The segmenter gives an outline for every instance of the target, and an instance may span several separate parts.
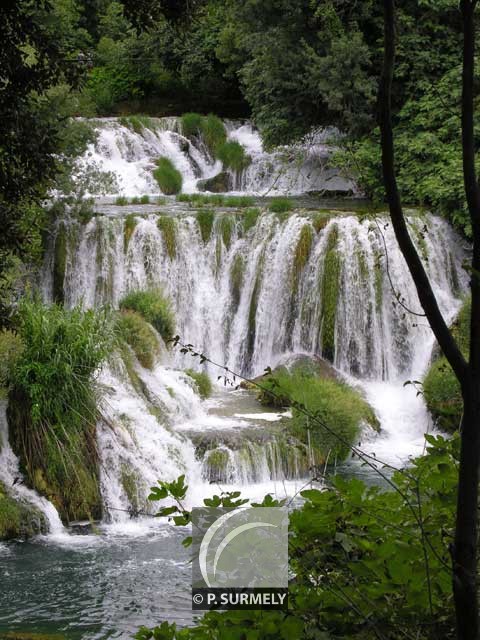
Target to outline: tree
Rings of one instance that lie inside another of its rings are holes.
[[[462,149],[464,186],[472,228],[473,252],[470,270],[470,285],[472,300],[470,331],[470,350],[467,362],[441,313],[426,272],[408,232],[396,178],[393,129],[392,124],[392,87],[395,58],[395,0],[384,0],[384,63],[379,95],[379,112],[381,140],[383,178],[394,232],[415,284],[422,307],[441,348],[461,386],[464,409],[461,426],[461,444],[455,536],[451,551],[453,587],[458,640],[478,640],[479,632],[477,585],[478,490],[480,458],[480,191],[475,172],[474,104],[474,73],[475,31],[474,16],[477,0],[461,0],[460,5],[463,23],[462,124]]]

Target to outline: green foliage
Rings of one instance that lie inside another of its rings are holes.
[[[183,180],[182,175],[175,167],[171,160],[165,157],[162,157],[156,161],[157,167],[153,173],[153,175],[163,193],[167,195],[173,195],[181,192]]]
[[[254,207],[250,207],[244,212],[242,216],[242,223],[244,232],[246,233],[252,228],[256,225],[258,218],[260,215],[260,209]]]
[[[233,217],[228,215],[224,215],[218,219],[218,224],[223,241],[224,244],[227,250],[230,248],[231,244],[232,236],[235,226],[235,221]]]
[[[129,203],[128,198],[124,196],[117,196],[115,200],[115,205],[118,206],[127,206]]]
[[[238,141],[226,141],[218,146],[216,150],[216,156],[223,164],[224,168],[233,170],[239,172],[246,168],[251,162],[251,158],[245,154],[243,146]]]
[[[309,224],[305,224],[302,228],[300,234],[295,251],[292,270],[293,281],[292,292],[295,293],[298,288],[299,277],[306,265],[310,256],[313,242],[313,232],[312,228]]]
[[[204,141],[211,154],[215,157],[217,156],[217,152],[221,145],[225,143],[227,135],[225,127],[221,119],[213,114],[209,114],[202,119],[201,128]]]
[[[333,362],[335,351],[335,333],[337,306],[340,282],[339,283],[341,264],[341,259],[337,249],[338,235],[338,229],[336,225],[332,225],[329,234],[324,261],[321,289],[322,310],[321,319],[322,356]]]
[[[232,262],[230,273],[230,287],[233,304],[233,310],[236,311],[239,305],[245,272],[245,262],[243,256],[239,253],[237,253]]]
[[[269,206],[269,210],[275,213],[280,214],[286,213],[290,212],[293,208],[293,203],[287,198],[278,197],[273,199],[272,200]]]
[[[181,127],[183,135],[188,138],[191,138],[200,134],[202,126],[203,116],[197,113],[184,113],[181,118]]]
[[[208,242],[211,236],[215,215],[213,210],[209,209],[200,209],[197,214],[197,222],[199,226],[202,239],[204,243]]]
[[[140,204],[148,204],[150,203],[150,199],[149,195],[142,195],[140,199]]]
[[[255,203],[255,199],[251,196],[227,196],[224,200],[224,206],[229,207],[243,208],[250,207]]]
[[[126,251],[128,247],[129,242],[132,236],[138,222],[136,217],[134,214],[130,214],[125,218],[124,225],[124,250]]]
[[[6,390],[10,383],[10,374],[19,358],[23,347],[21,339],[19,335],[9,330],[4,329],[0,331],[0,389]],[[0,440],[0,449],[1,451],[2,444]]]
[[[126,310],[119,313],[116,323],[116,329],[119,339],[127,343],[132,349],[141,365],[148,369],[153,369],[159,354],[159,344],[157,336],[148,322],[139,313],[130,310]]]
[[[0,540],[24,538],[30,537],[36,534],[45,532],[46,528],[43,514],[30,505],[15,499],[7,493],[7,489],[4,484],[0,481]]]
[[[224,205],[225,200],[225,196],[221,194],[211,194],[196,193],[192,194],[181,194],[176,197],[177,201],[182,202],[187,202],[193,205],[197,205],[201,206],[206,205],[220,206]]]
[[[114,339],[112,323],[107,313],[100,311],[81,312],[78,308],[68,311],[57,305],[45,307],[38,303],[23,301],[18,310],[17,329],[23,348],[9,374],[10,386],[8,411],[12,446],[20,458],[28,480],[38,491],[53,501],[65,520],[99,516],[101,509],[95,441],[95,431],[97,419],[95,373],[111,352]]]
[[[202,399],[205,399],[211,396],[212,390],[212,384],[210,379],[207,373],[203,372],[197,372],[191,369],[188,369],[184,372],[194,381],[196,390]]]
[[[119,304],[120,309],[124,310],[135,311],[154,327],[164,340],[167,341],[173,336],[175,328],[175,321],[173,312],[170,301],[164,295],[160,289],[143,290],[133,291],[122,298]]]
[[[357,391],[346,384],[337,380],[318,377],[309,370],[298,368],[291,373],[281,367],[273,375],[269,374],[262,383],[263,390],[260,392],[259,399],[262,404],[279,408],[292,405],[293,418],[287,428],[289,433],[305,444],[309,444],[308,431],[310,431],[310,439],[316,464],[323,463],[327,458],[343,460],[349,455],[349,449],[357,440],[363,425],[369,425],[374,428],[378,428],[378,422],[372,409]],[[314,415],[321,424],[312,420],[309,416]],[[300,403],[301,407],[297,407],[296,403]],[[305,415],[304,408],[309,415]]]
[[[445,356],[440,355],[431,365],[423,382],[423,393],[428,408],[432,414],[437,425],[442,429],[449,432],[456,432],[459,428],[463,410],[463,401],[459,383]],[[452,326],[452,332],[464,356],[468,358],[471,308],[471,298],[464,303],[456,320]]]
[[[157,220],[157,226],[161,232],[167,253],[171,260],[175,259],[177,251],[176,232],[176,222],[174,218],[170,216],[160,216]]]

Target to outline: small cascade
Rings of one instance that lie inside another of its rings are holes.
[[[74,178],[80,181],[82,176],[97,176],[98,180],[91,180],[92,195],[100,194],[119,195],[131,197],[149,194],[159,194],[159,188],[153,176],[156,160],[161,157],[168,157],[183,176],[183,192],[190,193],[198,191],[198,181],[213,177],[222,171],[222,163],[213,158],[201,136],[196,136],[190,140],[182,135],[180,118],[164,118],[102,118],[91,121],[98,136],[76,163]],[[313,191],[352,193],[356,191],[353,182],[342,177],[336,169],[329,166],[328,161],[332,147],[326,141],[325,135],[318,134],[315,139],[296,148],[286,147],[271,153],[264,151],[259,133],[250,124],[227,122],[225,124],[229,140],[240,142],[251,161],[247,168],[239,172],[229,170],[231,185],[231,190],[261,195],[290,194],[301,194]]]
[[[6,401],[0,402],[0,482],[3,483],[11,497],[28,506],[32,507],[46,518],[49,534],[62,534],[65,530],[58,514],[52,503],[29,488],[23,483],[23,479],[18,460],[10,446],[8,438],[8,426],[6,412]],[[39,523],[38,530],[42,528]]]

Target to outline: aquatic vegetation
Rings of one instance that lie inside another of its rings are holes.
[[[141,365],[148,369],[153,369],[159,353],[159,344],[157,336],[151,325],[137,312],[129,310],[124,310],[118,316],[116,323],[116,330],[119,338],[127,343],[132,349]]]
[[[261,212],[259,208],[251,207],[246,210],[246,211],[242,213],[242,225],[244,233],[246,233],[252,228],[256,225],[259,216],[260,216]]]
[[[170,302],[160,289],[155,288],[151,289],[132,291],[122,298],[119,304],[120,310],[125,310],[134,311],[141,315],[147,322],[151,324],[164,340],[167,341],[173,336],[175,328],[175,320],[173,310]]]
[[[338,229],[336,225],[332,225],[329,236],[324,259],[324,264],[321,288],[322,311],[321,320],[322,356],[333,362],[335,352],[335,336],[336,316],[340,282],[341,258],[337,249],[338,235]]]
[[[309,224],[305,224],[302,228],[300,234],[295,250],[292,268],[292,275],[293,279],[292,288],[292,292],[296,294],[300,275],[307,263],[311,252],[313,241],[313,232],[312,228]]]
[[[19,538],[27,538],[40,533],[45,533],[47,529],[44,515],[33,506],[20,501],[8,494],[7,489],[4,484],[0,481],[0,540]]]
[[[149,195],[145,194],[140,197],[140,204],[148,204],[150,203],[150,199]]]
[[[198,372],[194,370],[190,369],[186,369],[185,372],[194,382],[195,387],[198,393],[203,400],[211,396],[212,392],[212,384],[210,379],[207,373],[203,372]]]
[[[324,229],[333,216],[330,212],[317,212],[312,219],[312,224],[314,229],[318,233]]]
[[[126,127],[138,134],[142,134],[145,129],[152,129],[152,121],[150,117],[143,115],[131,115],[119,118],[119,122],[121,125]]]
[[[127,251],[128,245],[136,226],[138,222],[137,218],[134,214],[130,214],[126,216],[124,224],[124,250]]]
[[[53,297],[55,302],[63,302],[64,296],[64,283],[67,260],[67,235],[66,222],[60,221],[56,232],[54,250],[53,277]]]
[[[317,465],[326,461],[327,456],[341,460],[346,458],[349,453],[349,446],[355,443],[360,433],[363,424],[369,424],[373,429],[378,429],[378,421],[372,409],[357,391],[341,381],[327,378],[322,378],[300,369],[290,373],[284,368],[280,368],[260,382],[265,389],[260,392],[259,400],[264,405],[278,407],[292,407],[292,418],[287,427],[289,433],[305,444],[311,444]],[[295,402],[302,403],[311,415],[315,415],[324,426],[312,420],[295,407]],[[275,397],[268,392],[273,390]],[[338,441],[339,436],[344,442]]]
[[[23,346],[20,336],[16,332],[4,329],[0,331],[0,392],[6,390],[10,383],[10,373],[12,370],[21,353]],[[0,441],[0,451],[2,444]]]
[[[191,194],[180,194],[176,196],[176,200],[180,202],[185,202],[189,203],[193,205],[201,205],[199,206],[207,205],[222,206],[225,200],[225,196],[221,194],[212,194],[195,193]]]
[[[431,365],[423,381],[423,393],[428,408],[438,426],[446,431],[451,432],[459,429],[463,408],[463,402],[460,385],[445,356],[440,355]],[[452,326],[452,332],[464,355],[468,356],[471,306],[471,301],[469,298],[464,304],[456,320]]]
[[[197,222],[199,226],[202,239],[204,243],[208,242],[211,236],[215,215],[214,211],[211,209],[200,209],[197,214]]]
[[[243,285],[245,270],[245,262],[243,257],[239,252],[235,256],[231,266],[230,275],[230,287],[233,304],[233,311],[235,312],[238,308],[240,301],[241,293]]]
[[[255,198],[251,196],[227,196],[224,201],[224,206],[229,207],[243,208],[247,207],[251,207],[255,202]]]
[[[157,226],[161,232],[167,253],[171,260],[175,259],[177,250],[176,235],[176,222],[174,218],[170,216],[160,216],[157,220]]]
[[[182,188],[183,178],[181,173],[175,167],[172,161],[166,157],[161,157],[156,162],[157,168],[153,171],[153,175],[162,192],[166,195],[173,195],[179,193]]]
[[[115,200],[115,205],[118,206],[127,206],[129,203],[128,198],[124,196],[117,196]]]
[[[197,135],[201,132],[202,127],[203,115],[196,113],[190,112],[182,115],[181,118],[181,129],[184,136],[188,138],[191,138]]]
[[[269,205],[269,210],[274,213],[281,214],[290,212],[293,208],[293,204],[291,200],[287,198],[280,197],[272,199]]]
[[[228,480],[226,474],[229,461],[229,453],[225,449],[217,448],[206,452],[204,462],[207,468],[207,474],[210,481],[223,482]]]
[[[233,217],[228,215],[222,215],[218,220],[218,226],[225,246],[228,250],[231,244],[232,236],[235,225],[235,221]]]
[[[251,158],[247,156],[243,147],[239,142],[230,140],[219,145],[216,150],[216,156],[222,163],[225,168],[239,172],[246,168],[251,162]]]
[[[57,305],[46,307],[38,303],[23,301],[19,308],[17,331],[23,343],[23,348],[9,375],[10,383],[8,414],[12,447],[21,460],[29,483],[42,494],[48,496],[58,509],[63,519],[98,518],[101,512],[95,432],[97,417],[97,390],[95,384],[95,373],[111,353],[115,339],[112,320],[107,312],[95,311],[67,310]]]
[[[201,129],[204,141],[211,154],[215,157],[218,149],[226,140],[227,134],[224,123],[219,117],[213,114],[209,114],[201,119]]]

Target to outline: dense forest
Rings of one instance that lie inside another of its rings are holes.
[[[480,124],[477,111],[479,70],[475,65],[475,1],[421,0],[390,1],[295,0],[5,0],[0,13],[0,537],[0,569],[5,577],[5,615],[0,609],[0,639],[97,638],[259,640],[478,639],[477,538],[480,305],[480,194],[476,178]],[[211,507],[290,507],[288,611],[210,611],[192,619],[181,609],[190,544],[191,509],[200,504]],[[77,588],[83,567],[77,531],[83,531],[90,564],[111,577],[93,580],[64,600],[65,579],[34,568],[41,557],[49,566],[76,567],[68,581]],[[151,521],[155,515],[169,531],[143,530],[126,543],[132,520]],[[156,608],[156,584],[170,605]],[[283,171],[298,188],[281,191]],[[279,174],[267,189],[258,189],[279,165]],[[30,591],[30,563],[38,584],[37,595]],[[123,580],[111,578],[120,565],[127,567]],[[23,613],[21,598],[36,604]],[[138,574],[137,555],[148,569]],[[104,610],[89,600],[106,601]]]

